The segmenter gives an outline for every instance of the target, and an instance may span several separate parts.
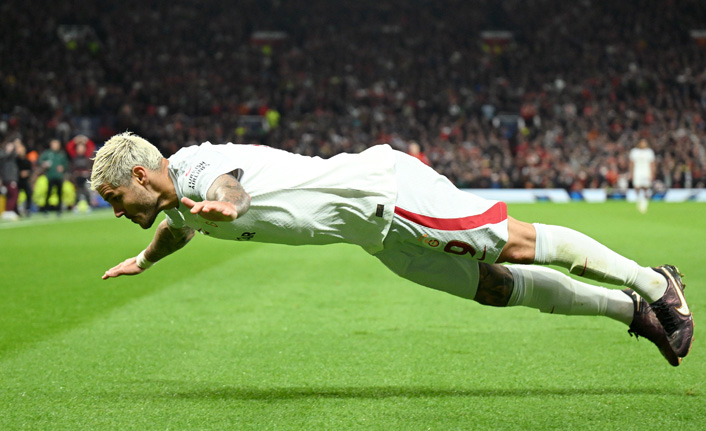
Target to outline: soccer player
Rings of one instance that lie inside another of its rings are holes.
[[[112,137],[96,154],[90,184],[112,206],[116,217],[124,216],[145,229],[150,228],[161,211],[167,214],[146,249],[105,272],[102,279],[142,273],[156,262],[186,245],[196,232],[219,239],[268,242],[294,245],[341,243],[357,244],[399,275],[416,283],[491,306],[527,306],[549,313],[573,315],[604,315],[629,325],[628,332],[651,340],[673,367],[690,351],[693,335],[693,317],[684,298],[680,272],[673,266],[643,267],[581,233],[564,227],[522,222],[508,216],[504,202],[490,201],[457,189],[450,181],[413,157],[382,144],[357,154],[340,154],[329,159],[303,156],[263,146],[206,143],[181,149],[168,159],[163,158],[155,146],[134,134],[124,133]],[[628,287],[621,291],[590,285],[551,269],[530,264],[558,265],[581,277]]]
[[[655,155],[652,149],[649,148],[647,140],[643,138],[639,141],[637,146],[631,150],[629,154],[630,166],[630,171],[633,187],[636,192],[636,199],[638,211],[642,213],[646,213],[650,196],[650,190],[655,177],[656,168],[655,161]]]

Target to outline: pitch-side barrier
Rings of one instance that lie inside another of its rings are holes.
[[[569,192],[563,189],[462,189],[484,198],[512,203],[524,203],[547,202],[564,203],[582,201],[593,203],[605,202],[611,200],[626,200],[630,202],[635,202],[636,194],[634,190],[620,191],[612,191],[604,189],[587,189]],[[670,189],[665,192],[652,192],[652,201],[677,202],[695,201],[700,202],[706,202],[706,189]]]

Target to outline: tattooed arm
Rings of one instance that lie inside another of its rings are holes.
[[[157,228],[152,241],[146,249],[137,257],[132,257],[127,259],[116,266],[106,271],[102,278],[105,279],[122,275],[133,275],[140,274],[155,262],[168,255],[180,249],[189,242],[194,235],[194,230],[188,227],[180,228],[174,228],[168,225],[167,221],[163,220]],[[143,262],[137,262],[142,258]]]
[[[208,191],[205,200],[201,202],[196,202],[186,197],[182,198],[181,202],[189,208],[192,214],[197,214],[208,220],[215,221],[231,221],[246,213],[250,206],[250,196],[243,188],[239,181],[231,174],[225,174],[218,177],[211,186]]]
[[[197,202],[185,197],[180,201],[189,208],[191,213],[199,215],[207,220],[216,221],[231,221],[246,213],[250,206],[250,198],[236,178],[231,174],[225,174],[218,177],[208,190],[205,201]],[[183,247],[194,235],[194,230],[188,227],[180,228],[172,228],[164,219],[158,227],[151,243],[139,256],[130,258],[105,272],[102,278],[106,279],[123,275],[135,275],[141,273],[155,262]]]

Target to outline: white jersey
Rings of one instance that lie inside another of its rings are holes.
[[[634,187],[650,187],[652,180],[652,170],[651,165],[655,160],[655,156],[654,151],[650,148],[632,148],[629,154],[629,158],[633,165],[632,179]]]
[[[206,235],[224,239],[300,245],[310,244],[349,243],[359,245],[371,254],[381,250],[393,217],[397,192],[393,151],[388,145],[380,145],[357,154],[340,154],[328,159],[298,155],[265,146],[228,144],[215,146],[207,142],[201,145],[183,148],[169,158],[168,170],[180,201],[185,196],[196,201],[205,201],[207,191],[218,176],[233,172],[251,198],[249,211],[232,222],[213,222],[192,214],[182,203],[175,209],[166,210],[167,222],[174,227],[189,226]]]

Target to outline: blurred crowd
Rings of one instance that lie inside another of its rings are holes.
[[[207,141],[257,143],[324,157],[386,143],[405,151],[412,151],[460,187],[626,188],[629,150],[644,137],[657,154],[657,188],[706,186],[706,31],[706,7],[701,0],[616,2],[607,0],[506,0],[393,2],[389,0],[332,2],[326,0],[162,1],[112,0],[75,3],[9,0],[0,4],[0,140],[5,148],[19,141],[27,154],[43,154],[56,138],[64,149],[75,136],[83,136],[99,145],[113,133],[130,130],[152,141],[167,157],[182,147]],[[32,170],[34,177],[47,171],[34,160]],[[7,187],[5,168],[1,179]]]

